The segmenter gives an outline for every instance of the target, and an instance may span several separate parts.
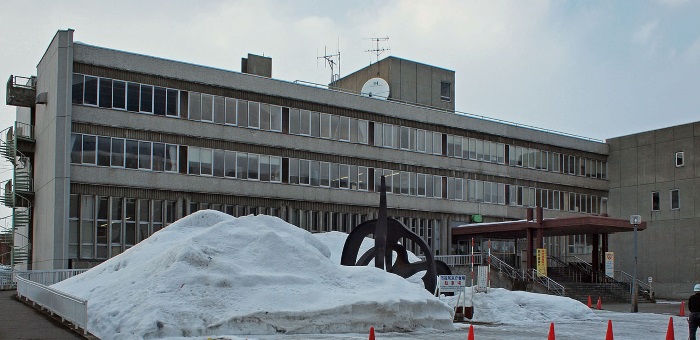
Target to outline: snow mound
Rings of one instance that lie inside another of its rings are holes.
[[[206,210],[187,216],[119,255],[82,274],[53,285],[57,289],[88,300],[89,331],[103,339],[121,339],[199,336],[225,334],[231,335],[297,333],[363,333],[373,325],[378,332],[403,332],[426,328],[452,330],[453,310],[422,287],[373,267],[346,267],[339,264],[339,254],[333,255],[328,246],[308,232],[274,217],[261,215],[236,218],[216,211]]]
[[[500,324],[523,325],[544,321],[549,322],[554,322],[578,320],[595,320],[599,319],[592,310],[579,301],[566,297],[520,291],[511,291],[500,288],[490,288],[487,293],[482,292],[471,295],[471,291],[467,288],[467,302],[471,296],[474,308],[472,321],[481,323]],[[456,297],[449,297],[450,304],[454,306],[456,301]]]

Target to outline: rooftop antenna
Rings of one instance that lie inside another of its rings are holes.
[[[331,71],[331,83],[337,81],[340,77],[340,60],[339,41],[338,43],[338,48],[336,54],[328,54],[327,47],[324,46],[324,55],[317,57],[317,61],[322,58],[327,62],[323,66],[328,65]],[[337,65],[338,73],[335,73],[335,68]]]
[[[378,62],[379,61],[379,57],[382,53],[386,51],[390,51],[390,48],[380,48],[380,42],[388,42],[389,38],[390,37],[380,37],[376,38],[367,38],[365,39],[370,40],[375,43],[376,43],[376,47],[373,49],[367,50],[364,52],[369,52],[375,55],[376,57],[376,61]]]

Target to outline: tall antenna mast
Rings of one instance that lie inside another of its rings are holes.
[[[340,77],[340,60],[339,41],[338,46],[337,53],[333,54],[328,54],[327,47],[324,47],[324,55],[317,57],[317,60],[323,58],[327,63],[323,65],[328,65],[331,71],[331,83],[337,81]],[[335,73],[335,68],[337,65],[338,73]]]
[[[379,57],[382,53],[386,51],[390,51],[390,48],[380,48],[380,42],[388,42],[389,38],[390,37],[381,37],[377,38],[366,38],[376,43],[376,47],[373,49],[367,50],[364,52],[369,52],[375,55],[376,59],[377,63],[379,61]]]

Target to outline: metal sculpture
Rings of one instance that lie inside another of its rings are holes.
[[[380,185],[380,205],[377,219],[365,221],[353,229],[346,240],[341,257],[341,265],[350,266],[368,265],[373,258],[376,267],[406,278],[410,277],[419,272],[426,271],[422,279],[425,289],[432,293],[435,291],[437,275],[450,275],[451,271],[445,263],[435,260],[431,249],[423,239],[411,231],[401,222],[392,218],[387,218],[387,209],[385,179],[382,175]],[[408,258],[408,253],[405,247],[398,242],[402,239],[407,239],[418,245],[425,256],[425,260],[411,263]],[[360,247],[364,239],[370,235],[374,236],[374,246],[367,251],[358,259]],[[392,259],[395,251],[396,259]]]

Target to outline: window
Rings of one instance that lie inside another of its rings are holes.
[[[682,152],[676,152],[675,157],[675,163],[676,167],[680,167],[684,166],[684,152],[680,151]]]
[[[659,192],[652,192],[652,211],[659,211],[660,209],[660,197]]]
[[[451,83],[447,82],[441,82],[441,94],[440,99],[444,101],[450,101],[451,99]]]
[[[671,192],[671,210],[677,210],[680,208],[680,204],[679,199],[680,201],[679,193],[679,189],[672,189]]]

